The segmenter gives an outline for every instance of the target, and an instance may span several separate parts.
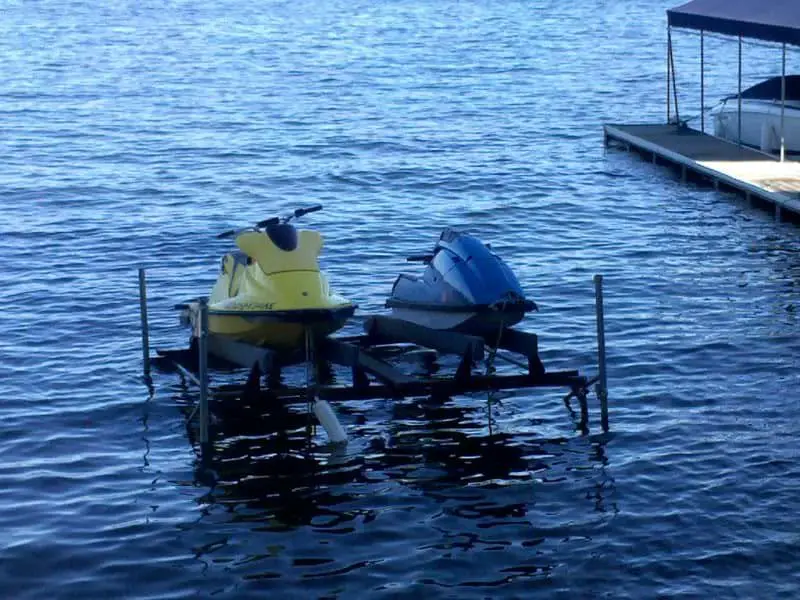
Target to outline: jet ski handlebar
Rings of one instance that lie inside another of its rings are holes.
[[[278,225],[282,220],[278,217],[271,217],[273,218],[266,219],[259,222],[254,226],[258,229],[265,228],[272,225]]]
[[[285,217],[282,218],[278,217],[272,217],[259,222],[256,224],[256,228],[263,228],[281,223],[287,223],[292,220],[303,216],[310,213],[322,210],[322,205],[318,204],[310,207],[297,209]]]
[[[284,222],[286,222],[292,218],[292,215],[294,218],[298,218],[307,214],[320,211],[323,208],[321,204],[317,204],[307,208],[296,209],[293,214],[287,218]]]
[[[297,209],[285,217],[272,217],[258,222],[252,229],[256,230],[263,229],[272,225],[287,223],[293,219],[298,218],[310,213],[322,210],[322,205],[318,204],[310,207]],[[246,228],[244,229],[235,229],[226,231],[215,236],[219,239],[232,237],[236,235],[240,232],[250,228]]]

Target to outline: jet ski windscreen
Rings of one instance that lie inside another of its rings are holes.
[[[295,250],[298,245],[298,238],[297,231],[293,225],[289,224],[277,224],[266,227],[266,232],[272,242],[280,249],[287,252]]]

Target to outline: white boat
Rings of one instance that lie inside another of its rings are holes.
[[[743,91],[741,105],[741,143],[771,153],[779,153],[781,144],[781,116],[782,108],[781,77],[777,76],[762,82]],[[786,98],[783,114],[785,149],[787,153],[800,153],[800,75],[786,76]],[[735,142],[739,141],[739,108],[738,95],[733,95],[726,98],[709,112],[713,116],[715,136]]]

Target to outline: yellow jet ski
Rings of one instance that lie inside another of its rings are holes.
[[[303,347],[307,333],[314,337],[324,336],[339,330],[354,313],[357,305],[330,290],[326,276],[321,272],[317,261],[322,245],[322,236],[316,231],[295,228],[291,220],[322,209],[320,204],[309,208],[298,209],[283,219],[275,217],[260,222],[249,229],[226,231],[217,238],[233,237],[240,250],[225,254],[222,259],[221,271],[208,299],[208,330],[210,334],[223,336],[256,345],[285,350]],[[188,320],[197,332],[199,314],[197,301],[189,304]]]

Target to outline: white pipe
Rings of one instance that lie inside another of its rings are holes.
[[[327,401],[323,400],[316,400],[313,406],[313,410],[318,420],[326,432],[330,441],[337,444],[347,443],[347,436],[341,424]]]

